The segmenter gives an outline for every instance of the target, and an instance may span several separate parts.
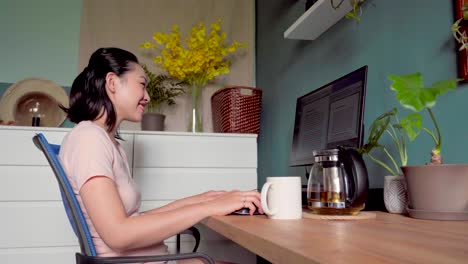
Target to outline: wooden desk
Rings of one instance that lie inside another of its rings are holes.
[[[204,225],[273,263],[292,263],[296,264],[307,263],[445,263],[468,263],[468,221],[434,221],[415,219],[406,216],[377,212],[377,218],[370,220],[345,220],[338,221],[305,219],[297,220],[271,220],[263,216],[232,216],[210,217],[202,221]]]

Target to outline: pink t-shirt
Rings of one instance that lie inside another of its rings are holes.
[[[104,176],[114,181],[128,217],[138,216],[141,203],[141,195],[138,187],[132,179],[126,155],[122,147],[113,143],[104,129],[90,121],[82,121],[69,132],[65,137],[62,143],[59,157],[67,174],[75,194],[79,202],[90,231],[98,256],[121,256],[144,255],[157,255],[168,254],[167,247],[163,242],[150,247],[124,252],[117,252],[112,250],[100,237],[88,215],[86,209],[83,205],[79,191],[84,184],[91,178],[95,176]]]

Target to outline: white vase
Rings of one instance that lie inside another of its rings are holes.
[[[385,176],[384,183],[384,203],[386,208],[388,212],[393,213],[401,214],[406,213],[406,209],[408,202],[407,194],[406,181],[403,176]]]

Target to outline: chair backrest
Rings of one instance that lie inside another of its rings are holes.
[[[59,186],[62,197],[62,201],[64,205],[68,218],[76,235],[77,235],[82,253],[88,256],[96,256],[96,250],[87,224],[78,201],[75,195],[65,172],[59,160],[58,155],[60,149],[60,145],[50,144],[42,133],[38,133],[33,137],[33,141],[37,148],[41,150],[47,159],[54,173]]]

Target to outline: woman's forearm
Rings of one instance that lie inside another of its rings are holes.
[[[142,214],[153,214],[165,212],[173,210],[186,206],[187,204],[185,200],[187,199],[185,198],[184,198],[172,202],[163,206],[156,208],[152,209],[142,212]]]
[[[161,207],[153,209],[143,212],[145,214],[151,214],[164,212],[177,209],[185,206],[204,202],[212,200],[226,193],[226,191],[209,191],[203,193],[184,198],[175,201]]]
[[[111,247],[121,251],[123,251],[145,247],[154,245],[156,241],[161,242],[170,237],[175,235],[181,231],[187,229],[208,216],[205,204],[201,203],[186,206],[179,208],[166,211],[162,211],[158,213],[153,210],[151,214],[146,214],[127,218],[115,228],[120,232],[114,232],[107,240],[116,242]]]

